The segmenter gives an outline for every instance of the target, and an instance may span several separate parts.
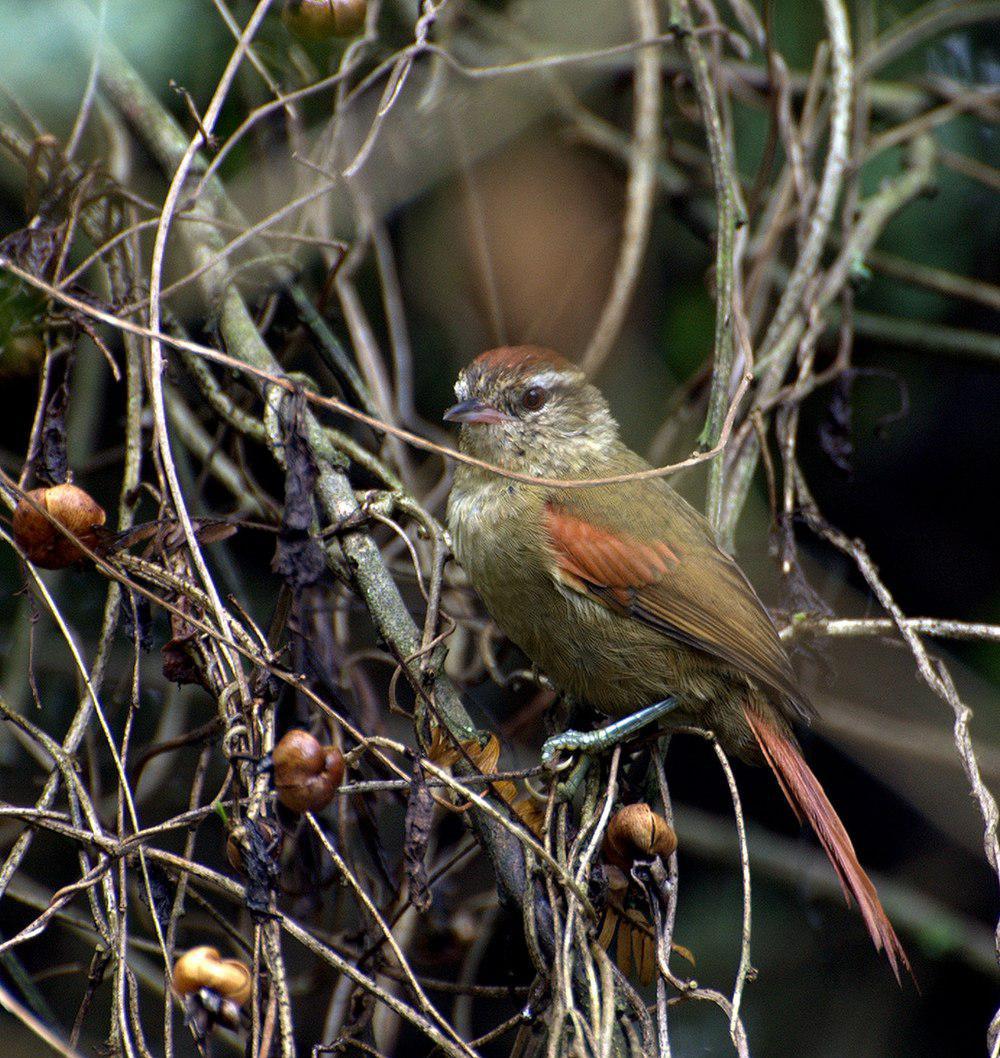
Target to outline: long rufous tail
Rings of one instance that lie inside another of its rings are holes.
[[[853,896],[857,903],[876,950],[884,950],[896,978],[900,981],[900,964],[912,975],[912,970],[905,952],[883,908],[873,884],[859,862],[849,835],[818,780],[801,755],[795,743],[750,707],[745,707],[744,712],[765,759],[775,776],[786,798],[800,821],[804,817],[813,829],[836,872],[849,905]]]

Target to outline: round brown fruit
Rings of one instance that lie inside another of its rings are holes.
[[[72,484],[60,484],[55,486],[32,489],[20,500],[13,515],[13,532],[15,540],[32,564],[47,569],[62,569],[86,559],[87,555],[75,541],[66,535],[43,514],[43,510],[56,522],[79,540],[85,546],[93,550],[98,541],[98,530],[105,524],[106,512],[86,491]]]

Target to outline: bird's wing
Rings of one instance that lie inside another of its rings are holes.
[[[768,613],[738,566],[716,544],[706,521],[678,495],[665,487],[632,491],[628,486],[616,486],[602,496],[602,487],[563,492],[550,497],[543,511],[543,526],[555,559],[554,573],[561,583],[682,643],[708,653],[749,674],[790,702],[804,717],[810,712]]]

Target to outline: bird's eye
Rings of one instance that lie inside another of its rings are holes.
[[[522,406],[528,411],[536,411],[542,408],[548,399],[548,393],[542,386],[530,386],[523,394],[521,400]]]

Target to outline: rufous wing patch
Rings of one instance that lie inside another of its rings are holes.
[[[632,595],[661,581],[680,560],[675,552],[663,541],[648,542],[598,526],[549,504],[545,510],[545,527],[555,554],[557,575],[576,590],[593,586],[608,589],[622,606],[627,605]]]
[[[687,544],[683,552],[662,540],[641,540],[623,531],[609,529],[579,517],[550,500],[545,509],[545,528],[554,551],[556,577],[566,586],[683,644],[715,656],[786,696],[804,716],[808,711],[780,642],[762,605],[734,563],[713,545],[706,544],[699,555],[709,575],[698,576],[698,566],[687,558]]]

